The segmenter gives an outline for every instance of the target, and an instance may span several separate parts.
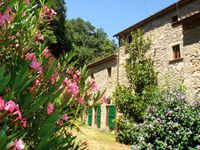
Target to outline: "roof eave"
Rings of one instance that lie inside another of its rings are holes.
[[[175,3],[167,7],[156,13],[141,21],[129,27],[114,35],[113,37],[117,37],[121,36],[125,34],[131,30],[133,30],[139,28],[144,25],[153,20],[162,16],[175,9],[176,9],[177,6],[176,6],[178,2],[179,7],[181,7],[193,1],[191,0],[182,0],[180,1]]]

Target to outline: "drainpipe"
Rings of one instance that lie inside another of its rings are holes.
[[[119,83],[119,67],[120,53],[120,45],[119,45],[117,57],[117,86]],[[119,41],[119,37],[117,36],[116,37]]]
[[[180,16],[179,11],[179,0],[177,0],[176,4],[176,8],[178,19],[178,21]]]

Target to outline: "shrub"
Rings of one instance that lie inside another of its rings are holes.
[[[72,67],[71,60],[74,54],[71,53],[61,56],[58,60],[53,57],[39,28],[42,21],[46,20],[47,22],[51,21],[56,14],[53,9],[50,8],[52,1],[45,2],[44,0],[37,1],[21,0],[4,0],[0,2],[0,33],[1,37],[0,44],[0,125],[0,149],[15,149],[19,150],[26,149],[46,149],[78,149],[79,147],[75,144],[73,136],[67,131],[75,126],[74,121],[85,111],[89,108],[91,103],[95,103],[101,96],[100,92],[94,89],[95,82],[87,82],[87,71],[85,67],[79,70],[76,70]]]
[[[131,147],[134,149],[138,148],[139,149],[185,149],[195,149],[200,142],[200,103],[193,105],[188,104],[185,100],[185,96],[176,91],[176,93],[171,92],[163,95],[168,95],[166,99],[166,96],[161,102],[159,106],[149,107],[148,112],[150,114],[146,115],[144,123],[142,125],[133,127],[136,132],[132,134],[139,136],[138,137],[139,141],[134,139],[132,139],[133,146]]]

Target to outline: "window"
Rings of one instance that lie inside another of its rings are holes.
[[[109,68],[107,68],[108,76],[109,77],[111,77],[111,67]]]
[[[128,43],[131,43],[132,41],[132,36],[130,34],[128,37]]]
[[[94,74],[91,74],[91,78],[94,79]]]
[[[181,58],[180,49],[180,45],[178,45],[180,44],[176,45],[172,47],[173,51],[173,59],[175,60]]]
[[[94,123],[96,126],[97,122],[97,107],[94,107]]]
[[[176,15],[172,17],[172,23],[174,23],[178,21],[178,15]]]
[[[108,124],[109,112],[108,113],[109,109],[109,106],[106,106],[106,126],[108,126]]]
[[[120,47],[121,45],[122,47],[121,43],[121,39],[120,37],[118,42],[120,43],[118,43]]]

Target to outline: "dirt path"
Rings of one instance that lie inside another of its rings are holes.
[[[130,147],[122,144],[120,144],[116,142],[113,134],[108,132],[106,132],[96,129],[86,126],[84,126],[79,129],[84,133],[78,132],[74,132],[75,135],[77,135],[77,140],[85,141],[86,139],[89,146],[89,150],[130,150]]]

